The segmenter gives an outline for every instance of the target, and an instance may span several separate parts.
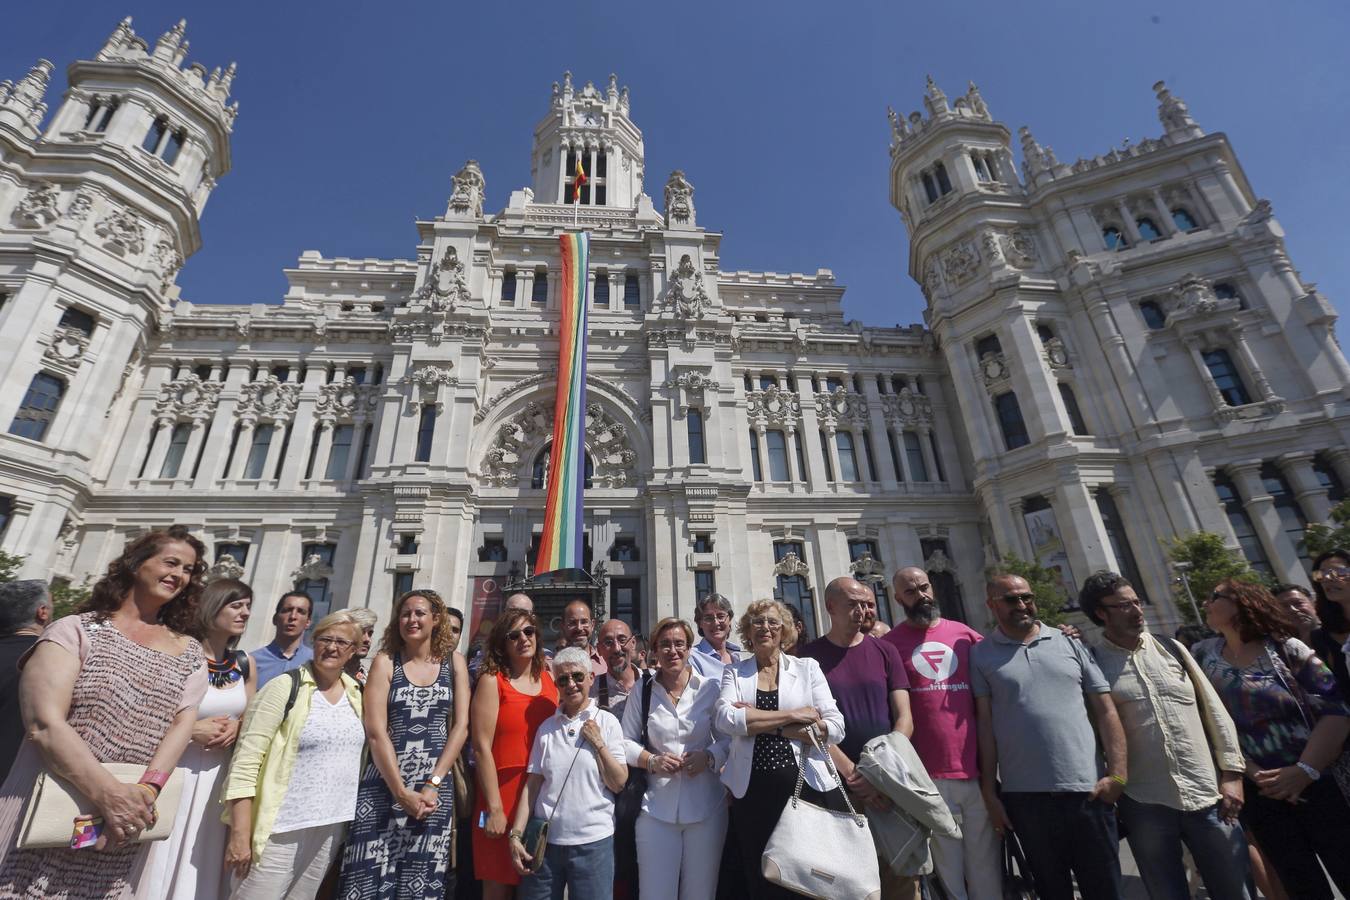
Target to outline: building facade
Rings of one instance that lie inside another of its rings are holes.
[[[186,65],[182,23],[150,46],[126,21],[95,58],[69,67],[70,89],[49,119],[44,105],[51,63],[0,87],[0,495],[0,550],[26,555],[22,575],[79,582],[101,573],[130,535],[176,522],[191,527],[210,547],[215,570],[250,580],[262,603],[299,584],[326,609],[367,605],[386,615],[394,595],[413,586],[433,586],[460,609],[529,570],[543,515],[557,355],[558,234],[576,221],[591,232],[587,543],[610,613],[645,629],[664,615],[692,616],[696,597],[715,589],[741,603],[775,594],[801,610],[811,636],[827,625],[820,594],[829,578],[853,572],[884,589],[897,566],[920,563],[932,572],[948,614],[983,625],[982,569],[1006,553],[1058,566],[1067,585],[1107,566],[1135,575],[1162,626],[1178,619],[1161,537],[1203,529],[1222,533],[1258,566],[1286,578],[1304,576],[1299,539],[1350,483],[1350,370],[1335,341],[1333,307],[1293,269],[1269,204],[1255,197],[1224,135],[1203,133],[1181,101],[1157,85],[1163,136],[1067,166],[1022,130],[1022,173],[1014,165],[1011,138],[973,86],[952,104],[930,81],[921,114],[892,118],[891,198],[910,233],[910,271],[928,297],[927,327],[876,328],[845,320],[834,276],[722,270],[718,234],[699,225],[691,182],[679,171],[665,181],[660,211],[645,191],[644,150],[626,86],[558,83],[532,138],[531,179],[499,212],[486,211],[483,172],[470,160],[453,176],[445,214],[420,223],[410,259],[348,259],[303,252],[279,304],[196,305],[179,297],[176,270],[200,244],[198,221],[215,182],[228,172],[233,72]],[[257,615],[245,643],[260,641],[271,626]],[[572,207],[577,159],[590,177]]]

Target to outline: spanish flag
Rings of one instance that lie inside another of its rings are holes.
[[[576,160],[576,165],[574,179],[574,203],[579,202],[581,188],[586,183],[587,179],[579,154]]]

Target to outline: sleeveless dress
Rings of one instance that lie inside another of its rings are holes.
[[[356,813],[343,856],[340,886],[336,896],[345,900],[369,900],[373,898],[394,898],[398,900],[441,900],[449,861],[454,817],[454,790],[448,777],[440,792],[440,804],[434,813],[420,821],[411,819],[391,795],[373,759],[362,776],[356,804]],[[443,661],[434,684],[423,687],[412,682],[406,674],[400,657],[395,658],[387,705],[387,727],[404,784],[416,787],[425,783],[445,747],[454,706],[452,661]]]
[[[496,767],[502,805],[509,826],[513,820],[517,801],[524,785],[526,767],[537,730],[557,709],[558,693],[550,674],[546,668],[541,675],[541,689],[539,695],[531,696],[517,691],[502,672],[495,673],[500,700],[496,729],[493,736],[492,751]],[[472,824],[474,874],[480,880],[488,880],[511,885],[519,884],[520,878],[511,863],[509,844],[505,836],[495,839],[489,838],[480,823],[486,812],[485,792],[479,789]]]
[[[109,622],[98,623],[93,612],[61,619],[44,632],[38,643],[50,640],[78,656],[82,664],[73,689],[67,721],[100,762],[148,764],[164,738],[177,712],[200,704],[206,687],[205,654],[195,639],[176,657],[140,645],[123,635]],[[142,842],[107,852],[61,849],[19,851],[13,848],[22,812],[43,762],[35,745],[26,741],[0,792],[0,898],[128,898],[135,892],[150,845]]]
[[[150,896],[164,900],[218,900],[229,896],[229,878],[222,865],[229,830],[220,816],[224,808],[219,799],[219,783],[227,768],[234,748],[209,749],[190,741],[179,763],[184,772],[183,791],[173,830],[168,839],[153,843],[147,868],[147,890]],[[245,679],[241,677],[224,688],[209,687],[197,711],[198,720],[224,716],[240,719],[248,706]]]

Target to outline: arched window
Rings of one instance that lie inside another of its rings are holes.
[[[1153,241],[1161,239],[1163,235],[1152,219],[1146,217],[1142,217],[1136,220],[1136,226],[1142,239],[1146,241]]]
[[[531,487],[535,489],[543,489],[547,487],[547,480],[550,460],[551,442],[539,451],[532,466]],[[594,467],[593,462],[589,454],[584,454],[584,488],[589,489],[593,486]]]
[[[1147,327],[1151,330],[1159,330],[1164,328],[1166,324],[1166,316],[1158,302],[1151,300],[1144,300],[1139,303],[1139,311]]]
[[[1171,214],[1174,225],[1180,232],[1188,232],[1198,228],[1198,224],[1192,215],[1185,208],[1179,207],[1171,210]]]
[[[1105,245],[1108,250],[1122,250],[1128,248],[1128,243],[1120,230],[1114,226],[1107,226],[1102,229],[1102,235]]]

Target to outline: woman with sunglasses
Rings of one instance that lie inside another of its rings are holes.
[[[559,694],[546,667],[543,644],[534,614],[522,609],[506,609],[494,624],[485,649],[485,658],[471,702],[470,726],[479,786],[473,820],[473,863],[476,877],[483,882],[483,900],[508,900],[521,877],[513,864],[507,833],[523,788],[530,751],[539,727],[557,710]]]
[[[797,641],[798,634],[789,609],[777,600],[762,600],[751,603],[740,620],[740,634],[754,656],[724,669],[715,715],[715,728],[732,741],[721,779],[732,795],[731,826],[739,842],[750,898],[790,898],[798,895],[767,881],[762,874],[761,860],[766,846],[794,789],[800,768],[804,768],[807,781],[802,796],[826,807],[838,802],[823,794],[835,786],[825,758],[813,750],[807,728],[814,725],[826,744],[838,744],[844,737],[844,721],[820,667],[814,659],[789,656],[783,648]]]
[[[453,891],[453,875],[448,874],[454,812],[454,792],[450,772],[468,734],[468,675],[466,662],[455,649],[458,636],[445,603],[436,592],[424,589],[407,592],[398,599],[364,689],[365,725],[371,751],[357,800],[356,816],[343,859],[338,896],[348,900],[363,900],[392,894],[402,900],[439,900],[447,889]]]
[[[713,729],[714,710],[720,694],[720,681],[702,676],[691,663],[694,632],[684,620],[668,617],[657,624],[650,637],[658,669],[653,683],[631,695],[622,715],[628,765],[648,771],[648,786],[635,827],[640,894],[643,900],[705,900],[716,894],[719,870],[718,866],[727,827],[726,792],[717,775],[728,754],[728,740]],[[649,694],[644,704],[643,689]]]
[[[1350,671],[1347,667],[1347,656],[1344,647],[1350,640],[1350,549],[1334,548],[1320,554],[1314,561],[1312,577],[1316,617],[1321,626],[1312,631],[1310,642],[1313,649],[1332,671],[1344,699],[1350,700]]]
[[[1260,586],[1226,578],[1216,586],[1206,606],[1206,621],[1220,635],[1197,643],[1192,654],[1218,692],[1237,727],[1247,765],[1244,781],[1245,804],[1239,819],[1250,829],[1290,895],[1299,898],[1332,898],[1322,866],[1343,893],[1350,890],[1350,809],[1327,768],[1338,758],[1350,732],[1350,708],[1339,695],[1332,674],[1311,649],[1294,637],[1299,626],[1292,612]]]
[[[229,810],[230,834],[225,853],[225,867],[242,880],[231,896],[236,900],[304,900],[315,896],[338,851],[355,812],[362,758],[366,741],[362,718],[362,694],[358,683],[343,671],[362,638],[362,627],[347,611],[327,614],[315,627],[314,658],[299,668],[271,679],[258,693],[246,712],[223,796]]]

